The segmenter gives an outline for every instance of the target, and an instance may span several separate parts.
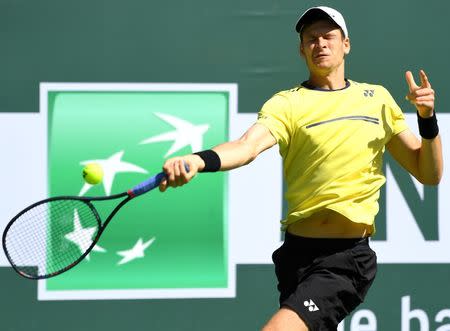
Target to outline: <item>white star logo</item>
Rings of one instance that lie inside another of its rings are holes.
[[[142,238],[139,238],[139,239],[136,243],[131,249],[122,251],[118,251],[117,254],[123,257],[118,263],[118,265],[124,264],[138,258],[142,258],[145,256],[144,251],[154,242],[155,238],[154,236],[153,238],[144,243],[143,242]]]
[[[104,175],[103,176],[103,185],[106,195],[111,195],[111,190],[115,176],[118,173],[128,172],[135,173],[142,173],[147,174],[148,172],[146,170],[131,163],[125,162],[121,160],[121,159],[125,151],[121,151],[114,154],[107,159],[93,160],[89,160],[80,162],[81,165],[85,165],[89,163],[97,163],[102,167]],[[82,196],[93,186],[87,183],[86,182],[80,191],[79,196]]]
[[[203,147],[203,134],[209,129],[209,125],[205,124],[199,125],[195,125],[182,119],[170,115],[159,113],[153,113],[157,116],[174,127],[176,130],[171,131],[152,137],[146,139],[140,142],[140,144],[147,144],[164,141],[174,141],[171,147],[164,157],[167,157],[175,153],[184,147],[190,145],[192,152],[202,151]]]
[[[98,229],[97,227],[83,228],[81,223],[77,209],[74,209],[74,230],[71,232],[65,235],[65,238],[73,243],[78,246],[79,249],[82,254],[91,246],[93,242],[93,238],[96,233]],[[105,249],[97,245],[95,245],[92,250],[99,252],[106,252]],[[89,260],[89,253],[86,257],[87,260]]]

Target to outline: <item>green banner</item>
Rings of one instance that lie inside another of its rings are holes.
[[[100,196],[123,192],[161,170],[165,158],[200,150],[228,139],[228,93],[224,91],[93,91],[49,91],[48,96],[49,196],[67,195]],[[46,291],[100,290],[127,290],[131,289],[162,290],[210,289],[226,289],[229,285],[227,215],[226,211],[227,183],[226,172],[211,176],[197,176],[189,186],[161,194],[157,189],[129,203],[119,211],[87,258],[72,270],[60,276],[47,280]],[[87,162],[97,162],[104,168],[104,183],[94,186],[84,183],[81,176],[81,170]],[[75,249],[81,249],[69,234],[90,230],[75,210],[64,237],[56,239]],[[119,201],[94,203],[104,220]]]

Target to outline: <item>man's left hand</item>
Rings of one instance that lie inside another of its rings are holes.
[[[417,85],[414,79],[413,75],[410,70],[406,72],[406,80],[409,87],[409,93],[405,98],[415,105],[420,116],[424,118],[432,117],[434,112],[435,93],[424,71],[420,69],[420,73],[421,85],[419,86]]]

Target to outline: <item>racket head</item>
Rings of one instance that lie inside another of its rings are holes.
[[[101,220],[97,211],[88,199],[77,197],[57,197],[40,201],[28,207],[15,216],[7,225],[3,233],[2,240],[3,249],[8,260],[16,272],[25,278],[34,279],[41,279],[53,277],[70,269],[76,265],[92,250],[101,235]]]

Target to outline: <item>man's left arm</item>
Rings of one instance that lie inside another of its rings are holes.
[[[433,185],[439,184],[443,171],[443,163],[441,139],[438,133],[434,110],[434,91],[424,71],[420,70],[421,85],[419,87],[415,82],[411,71],[406,72],[406,78],[409,88],[409,93],[406,98],[416,107],[418,115],[419,130],[422,136],[421,141],[408,129],[392,137],[386,146],[391,155],[422,184]]]

